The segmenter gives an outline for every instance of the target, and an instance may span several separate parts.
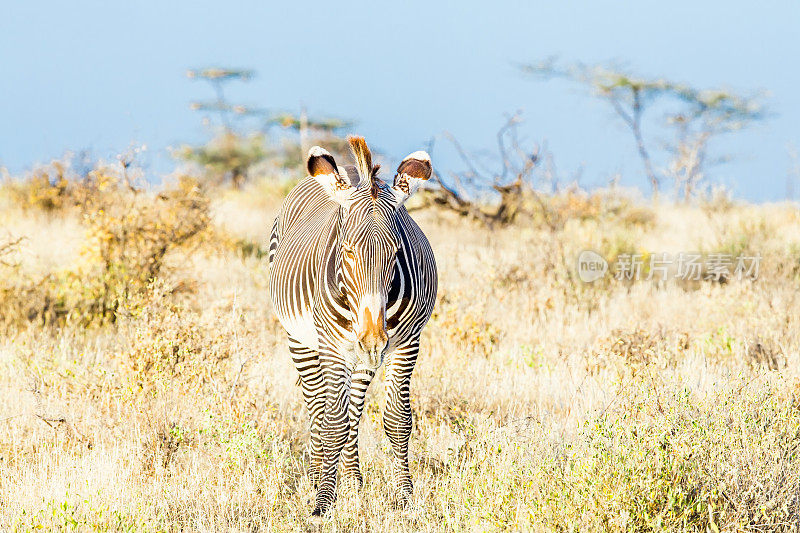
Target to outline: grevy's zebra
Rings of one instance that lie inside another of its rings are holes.
[[[315,145],[309,152],[307,164],[309,175],[289,193],[273,226],[269,250],[271,302],[289,337],[289,348],[298,371],[303,394],[311,419],[311,476],[318,485],[314,515],[323,515],[335,499],[337,466],[343,454],[343,477],[362,482],[358,456],[358,427],[366,392],[380,364],[385,360],[386,396],[383,425],[391,444],[394,475],[399,498],[405,502],[413,491],[408,462],[408,444],[412,423],[409,396],[410,380],[418,353],[420,333],[432,313],[437,290],[437,271],[429,241],[402,205],[432,173],[428,153],[413,152],[400,163],[392,187],[382,184],[363,138],[351,136],[350,141],[357,167],[339,168],[330,153]]]

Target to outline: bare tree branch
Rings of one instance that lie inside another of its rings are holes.
[[[440,173],[435,168],[431,182],[437,186],[428,195],[429,202],[478,221],[490,227],[512,223],[523,210],[524,198],[533,187],[531,183],[534,171],[540,159],[540,147],[536,146],[529,153],[520,147],[517,129],[521,119],[521,113],[517,112],[507,117],[506,122],[500,127],[496,135],[500,169],[484,172],[478,169],[481,165],[479,158],[468,153],[457,139],[447,131],[442,136],[450,142],[468,169],[462,173],[450,173],[448,183],[443,180]],[[494,195],[498,200],[495,204],[487,203],[486,198]],[[430,141],[429,148],[433,148],[434,142]]]

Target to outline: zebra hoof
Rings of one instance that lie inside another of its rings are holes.
[[[320,526],[324,523],[324,519],[325,511],[318,507],[316,507],[312,512],[309,522],[315,525]]]
[[[413,506],[413,495],[411,491],[399,491],[395,496],[392,503],[395,509],[402,510],[406,510]]]

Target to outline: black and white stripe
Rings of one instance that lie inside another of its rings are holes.
[[[337,167],[331,155],[317,146],[309,152],[309,174],[288,195],[273,226],[269,248],[271,302],[289,337],[289,349],[300,376],[299,383],[311,418],[311,475],[318,486],[314,515],[323,515],[335,500],[337,468],[342,455],[343,476],[362,482],[358,456],[358,426],[367,390],[381,362],[386,366],[384,429],[392,447],[395,482],[400,500],[408,499],[413,489],[408,465],[408,443],[412,426],[409,398],[410,381],[418,353],[420,332],[432,314],[437,288],[436,264],[429,242],[402,204],[430,174],[430,159],[424,151],[412,154],[401,163],[391,188],[380,181],[366,145],[361,137],[350,139],[359,172]]]

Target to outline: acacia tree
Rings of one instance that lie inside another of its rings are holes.
[[[765,117],[758,96],[742,96],[726,90],[699,90],[687,85],[660,78],[650,79],[638,76],[614,66],[574,64],[561,66],[552,58],[540,63],[520,66],[523,71],[540,79],[567,79],[589,88],[595,96],[608,102],[632,133],[640,159],[654,195],[658,194],[663,173],[656,170],[651,155],[653,151],[653,139],[644,135],[642,125],[644,112],[658,103],[675,106],[666,115],[666,125],[674,129],[674,142],[666,145],[670,160],[665,173],[675,180],[676,190],[688,199],[704,175],[704,167],[707,162],[707,150],[710,139],[717,135],[738,130]]]
[[[193,110],[217,115],[219,120],[218,132],[207,144],[200,146],[192,146],[184,145],[177,150],[175,155],[182,159],[197,163],[205,169],[209,180],[218,183],[228,181],[237,189],[245,182],[249,169],[269,156],[271,152],[267,149],[264,135],[259,133],[247,135],[237,133],[233,127],[234,119],[246,117],[259,117],[265,114],[264,110],[239,104],[231,104],[225,96],[224,85],[232,81],[249,81],[253,76],[253,71],[240,69],[209,68],[187,71],[187,77],[208,82],[213,88],[216,98],[212,100],[191,103],[189,107]],[[204,121],[206,125],[213,127],[210,118],[206,117]]]
[[[217,113],[225,130],[232,131],[231,117],[235,115],[246,116],[261,115],[265,111],[243,105],[233,105],[226,98],[224,92],[224,84],[236,80],[244,82],[250,81],[254,75],[253,70],[241,69],[207,68],[205,69],[189,70],[186,75],[190,79],[204,80],[210,84],[215,92],[216,99],[208,101],[192,102],[189,107],[196,111],[209,111]]]
[[[306,154],[313,143],[323,145],[330,151],[336,155],[345,156],[349,151],[349,144],[344,135],[344,131],[351,127],[354,123],[336,118],[310,118],[304,106],[298,114],[287,112],[281,112],[270,115],[265,124],[265,130],[275,126],[297,134],[296,140],[291,140],[285,144],[283,165],[287,167],[303,166]]]
[[[176,156],[198,164],[206,170],[208,179],[217,183],[228,181],[238,189],[246,180],[250,169],[267,158],[274,158],[278,165],[288,168],[293,168],[302,164],[304,156],[312,141],[323,143],[335,150],[347,144],[340,134],[341,130],[350,126],[349,122],[332,118],[309,118],[304,108],[299,114],[284,112],[271,112],[262,108],[230,103],[225,93],[225,85],[233,81],[247,82],[254,77],[253,70],[216,68],[208,68],[187,71],[187,78],[206,81],[213,89],[216,98],[206,101],[192,102],[190,108],[205,114],[204,123],[218,132],[207,144],[200,146],[183,146],[176,151]],[[277,141],[271,136],[270,131],[275,127],[282,128]],[[250,118],[250,133],[241,133],[249,130],[240,126]],[[285,135],[287,131],[297,133],[299,138]],[[257,127],[252,123],[257,120]]]
[[[708,150],[710,140],[716,136],[740,130],[755,121],[762,120],[765,116],[763,109],[753,97],[747,98],[722,90],[711,90],[701,91],[689,89],[676,93],[683,104],[678,111],[667,114],[667,123],[674,128],[674,141],[666,146],[671,155],[667,172],[674,180],[677,195],[688,201],[704,178],[706,165],[709,161]],[[723,155],[713,161],[720,162],[729,159]]]

